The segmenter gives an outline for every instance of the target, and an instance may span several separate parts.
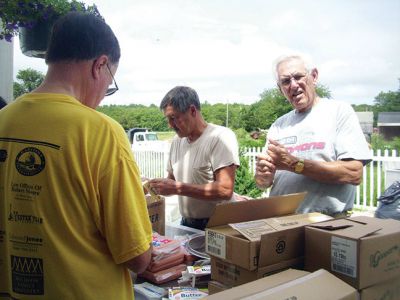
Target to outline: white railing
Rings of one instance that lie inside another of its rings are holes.
[[[363,180],[361,185],[357,186],[357,190],[355,202],[355,207],[365,210],[374,210],[377,205],[376,201],[388,186],[387,177],[388,171],[392,169],[400,169],[400,157],[396,150],[389,151],[387,150],[383,151],[379,150],[375,152],[371,150],[373,159],[368,165],[363,167]],[[142,176],[149,178],[166,177],[166,167],[168,159],[169,149],[160,150],[135,150],[133,151]],[[257,155],[265,149],[258,147],[248,148],[244,147],[240,151],[241,155],[245,155],[248,159],[250,171],[254,174]],[[396,179],[400,180],[400,176]]]
[[[166,168],[168,160],[169,152],[169,147],[164,149],[156,150],[150,150],[146,149],[142,150],[137,149],[133,150],[134,157],[140,170],[142,177],[151,178],[163,178],[167,176]]]

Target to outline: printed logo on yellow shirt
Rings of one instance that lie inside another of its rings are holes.
[[[44,279],[43,260],[40,258],[28,257],[24,257],[11,255],[12,277],[12,287],[13,291],[20,294],[31,295],[44,295]]]
[[[17,171],[22,175],[27,176],[32,176],[36,175],[42,171],[45,167],[45,158],[43,154],[39,149],[32,147],[28,147],[19,152],[19,154],[17,155],[15,163]]]

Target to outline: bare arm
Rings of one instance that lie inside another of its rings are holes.
[[[215,181],[207,184],[192,184],[175,181],[173,175],[169,174],[167,179],[154,179],[150,181],[151,187],[159,194],[167,196],[170,195],[181,195],[206,200],[229,200],[232,196],[234,188],[235,174],[237,166],[232,164],[232,165],[218,169],[214,173]]]
[[[361,161],[355,160],[350,160],[346,161],[342,160],[330,162],[325,162],[305,159],[304,162],[304,168],[302,175],[306,176],[320,182],[335,184],[350,184],[357,185],[361,183],[363,165]],[[284,146],[273,140],[269,140],[268,153],[277,170],[285,170],[294,172],[294,166],[300,159],[289,153]]]
[[[151,259],[151,248],[152,250],[151,246],[147,251],[139,255],[128,261],[123,263],[124,266],[129,269],[135,273],[143,273],[149,264]]]

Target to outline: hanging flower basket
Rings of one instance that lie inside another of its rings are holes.
[[[47,42],[50,36],[51,29],[56,19],[68,13],[77,11],[92,14],[103,19],[97,9],[95,4],[87,6],[79,0],[0,0],[0,40],[4,40],[11,42],[13,37],[19,34],[20,38],[21,49],[24,54],[28,56],[39,57],[44,57],[47,46]]]
[[[36,25],[31,28],[24,27],[19,29],[20,48],[23,54],[30,57],[43,58],[45,57],[46,51],[50,37],[52,28],[56,20],[57,19],[52,19],[54,20],[39,21]]]

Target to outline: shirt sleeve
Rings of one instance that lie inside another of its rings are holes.
[[[369,162],[372,158],[366,139],[362,131],[356,114],[351,106],[345,103],[341,103],[338,111],[337,118],[337,122],[336,137],[335,146],[337,158],[338,160],[349,159],[361,160],[365,163]]]
[[[100,203],[101,207],[100,212],[99,227],[107,242],[109,249],[114,260],[117,264],[127,261],[143,253],[148,250],[151,242],[152,228],[149,220],[147,206],[141,183],[139,170],[133,158],[123,157],[120,161],[110,172],[103,177],[100,183]]]
[[[221,168],[229,166],[233,164],[240,166],[238,144],[235,133],[227,128],[223,131],[215,138],[215,142],[211,154],[211,161],[214,171],[215,171]]]

